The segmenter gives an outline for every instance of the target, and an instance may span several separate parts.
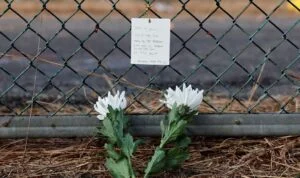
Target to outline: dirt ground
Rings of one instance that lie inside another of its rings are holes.
[[[193,142],[190,147],[191,158],[185,163],[181,169],[158,175],[155,177],[211,177],[216,178],[231,177],[254,178],[265,177],[275,178],[284,177],[299,177],[300,173],[300,137],[255,138],[206,138],[200,137],[193,138]],[[105,153],[102,146],[104,141],[97,141],[93,138],[77,139],[56,139],[31,139],[26,142],[26,139],[12,140],[0,140],[0,177],[86,177],[109,177],[107,172],[103,164],[105,159]],[[154,146],[158,144],[158,139],[151,139],[141,146],[140,146],[134,158],[134,163],[138,176],[141,177],[146,162],[153,152]]]

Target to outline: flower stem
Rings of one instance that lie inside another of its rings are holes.
[[[184,132],[187,125],[192,119],[196,112],[191,112],[184,106],[177,106],[175,105],[169,113],[165,120],[161,122],[162,137],[160,143],[158,147],[156,147],[155,151],[145,170],[145,174],[144,178],[148,178],[150,174],[159,172],[170,169],[173,169],[181,165],[189,156],[187,148],[190,142],[190,138],[186,136]],[[174,143],[173,147],[169,149],[166,149],[165,146],[170,143]]]
[[[107,160],[105,165],[110,172],[112,177],[121,178],[136,178],[134,171],[133,166],[131,159],[140,141],[138,140],[135,141],[134,139],[127,130],[128,124],[128,120],[125,116],[123,110],[114,110],[111,108],[109,108],[109,112],[106,117],[103,121],[99,129],[99,133],[107,138],[107,143],[105,147],[107,154]]]
[[[129,166],[130,171],[129,169],[131,176],[131,178],[136,178],[133,168],[131,158],[127,158]]]

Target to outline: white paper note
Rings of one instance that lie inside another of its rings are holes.
[[[134,18],[130,21],[132,22],[131,31],[131,64],[157,65],[169,65],[170,51],[170,19],[138,18]]]

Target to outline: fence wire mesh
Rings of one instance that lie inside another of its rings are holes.
[[[94,113],[93,104],[99,96],[105,96],[108,91],[126,90],[129,102],[128,113],[157,114],[166,110],[158,100],[163,97],[163,89],[187,82],[205,90],[205,97],[199,111],[206,113],[299,113],[300,107],[300,60],[300,4],[299,0],[210,0],[206,1],[190,0],[63,0],[5,0],[0,2],[0,115],[89,115]],[[170,18],[172,22],[171,37],[171,54],[169,66],[147,66],[130,64],[130,21],[131,17],[156,18]]]

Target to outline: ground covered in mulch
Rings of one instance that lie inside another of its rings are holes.
[[[159,175],[155,177],[241,177],[245,178],[252,177],[300,177],[300,137],[283,137],[261,138],[210,138],[199,137],[193,138],[193,142],[190,147],[191,158],[185,163],[181,169]],[[102,147],[104,142],[95,140],[94,138],[74,139],[56,139],[34,139],[0,140],[0,177],[102,177],[109,177],[104,165],[105,157],[105,152]],[[146,162],[153,152],[154,146],[158,144],[159,139],[152,138],[139,147],[134,159],[134,163],[139,177],[141,177]]]

